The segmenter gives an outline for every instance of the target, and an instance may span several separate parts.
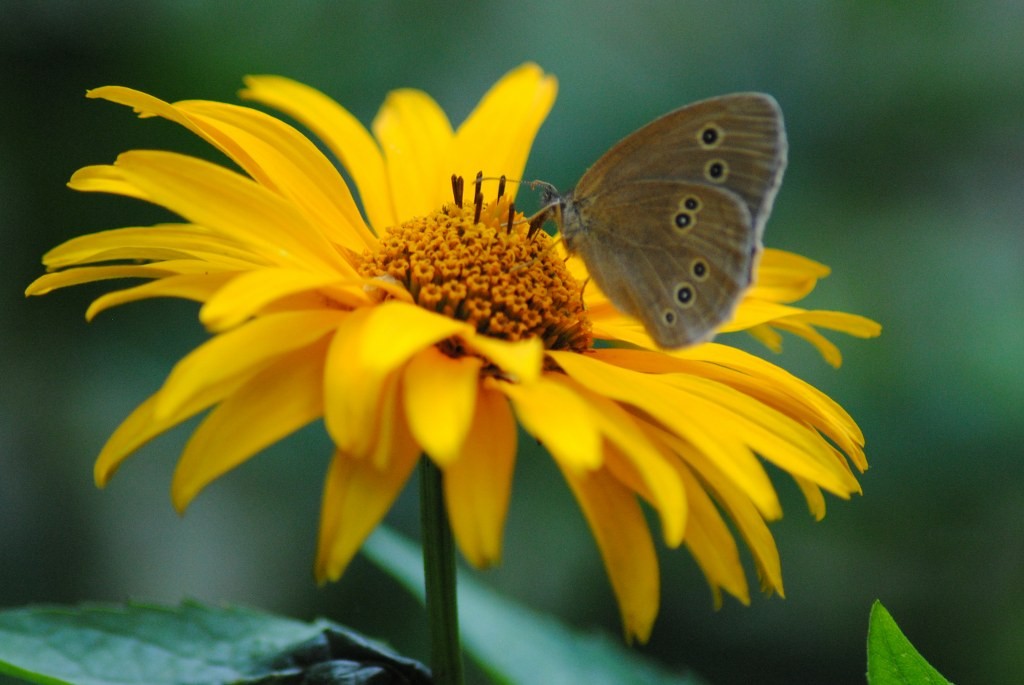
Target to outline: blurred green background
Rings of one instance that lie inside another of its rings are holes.
[[[122,83],[167,99],[202,98],[232,101],[245,73],[279,73],[315,85],[368,123],[388,90],[411,85],[431,92],[457,124],[499,75],[530,59],[560,78],[560,96],[534,147],[526,175],[567,188],[617,139],[669,109],[715,94],[753,89],[774,93],[786,112],[791,162],[766,235],[767,244],[800,252],[834,267],[808,304],[862,313],[884,324],[877,341],[840,339],[845,365],[835,372],[796,338],[777,361],[838,399],[862,424],[872,468],[862,479],[865,495],[847,503],[832,499],[824,523],[812,522],[794,486],[776,472],[787,516],[772,527],[782,554],[787,599],[756,597],[748,609],[729,599],[715,612],[705,583],[687,552],[663,550],[662,610],[646,652],[673,668],[691,667],[714,683],[863,683],[866,621],[872,599],[881,598],[918,648],[951,680],[968,684],[1024,681],[1024,58],[1024,2],[676,3],[485,2],[465,5],[315,2],[42,2],[0,1],[0,351],[0,606],[135,598],[174,603],[184,597],[241,602],[300,617],[328,615],[426,659],[421,610],[393,582],[359,558],[341,582],[317,589],[311,575],[321,483],[331,448],[319,426],[276,446],[209,488],[181,520],[167,497],[170,473],[189,431],[181,429],[147,447],[101,492],[92,484],[91,463],[112,428],[159,385],[175,361],[205,338],[192,304],[165,300],[121,307],[86,325],[83,314],[91,299],[109,287],[82,287],[27,301],[22,295],[47,248],[82,232],[162,221],[164,212],[127,199],[74,193],[63,186],[73,170],[133,148],[164,148],[217,157],[173,123],[137,120],[123,107],[84,99],[85,88]],[[545,454],[524,448],[517,470],[503,566],[478,576],[503,592],[584,630],[619,631],[617,612],[595,545],[572,498]],[[416,536],[416,489],[409,487],[388,521]]]

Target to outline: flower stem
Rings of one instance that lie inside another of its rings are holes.
[[[431,644],[431,666],[434,682],[438,685],[463,685],[464,679],[459,636],[456,591],[456,573],[454,543],[443,497],[441,470],[425,455],[420,461],[420,489],[422,537],[426,598]]]

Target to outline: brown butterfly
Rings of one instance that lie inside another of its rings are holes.
[[[537,227],[550,217],[555,220],[568,251],[580,255],[594,281],[618,309],[640,320],[648,333],[662,348],[678,348],[706,340],[728,319],[751,282],[764,228],[786,164],[787,144],[780,106],[771,96],[757,92],[722,96],[698,102],[665,115],[633,133],[611,148],[584,174],[574,190],[561,196],[552,186],[543,192],[545,207],[530,220]]]

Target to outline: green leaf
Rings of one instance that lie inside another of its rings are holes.
[[[134,604],[126,606],[86,605],[77,608],[31,607],[0,612],[0,671],[31,682],[52,685],[115,685],[121,683],[141,683],[147,685],[217,685],[234,682],[288,685],[345,683],[352,685],[375,682],[428,683],[429,675],[425,668],[326,620],[304,623],[239,607],[212,607],[190,602],[171,608]]]
[[[872,607],[869,624],[868,641],[868,682],[872,685],[951,685],[948,681],[926,661],[907,639],[887,610],[876,600]]]
[[[640,683],[652,685],[699,685],[700,681],[692,676],[674,675],[627,649],[618,641],[601,634],[582,634],[574,632],[551,617],[533,611],[504,598],[477,582],[464,570],[458,578],[458,603],[463,645],[469,655],[499,683],[544,683],[550,685],[585,683],[589,685],[622,685]],[[363,551],[372,561],[394,577],[422,602],[424,598],[421,556],[419,547],[380,525],[364,546]]]

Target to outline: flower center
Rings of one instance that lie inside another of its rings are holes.
[[[473,324],[480,334],[512,341],[538,336],[547,349],[583,351],[591,346],[591,326],[583,308],[581,287],[552,248],[552,238],[540,230],[532,234],[526,221],[505,196],[484,206],[478,190],[476,203],[462,207],[460,178],[455,202],[424,217],[418,217],[386,230],[377,251],[364,253],[359,269],[364,276],[390,279],[405,287],[419,306]]]

